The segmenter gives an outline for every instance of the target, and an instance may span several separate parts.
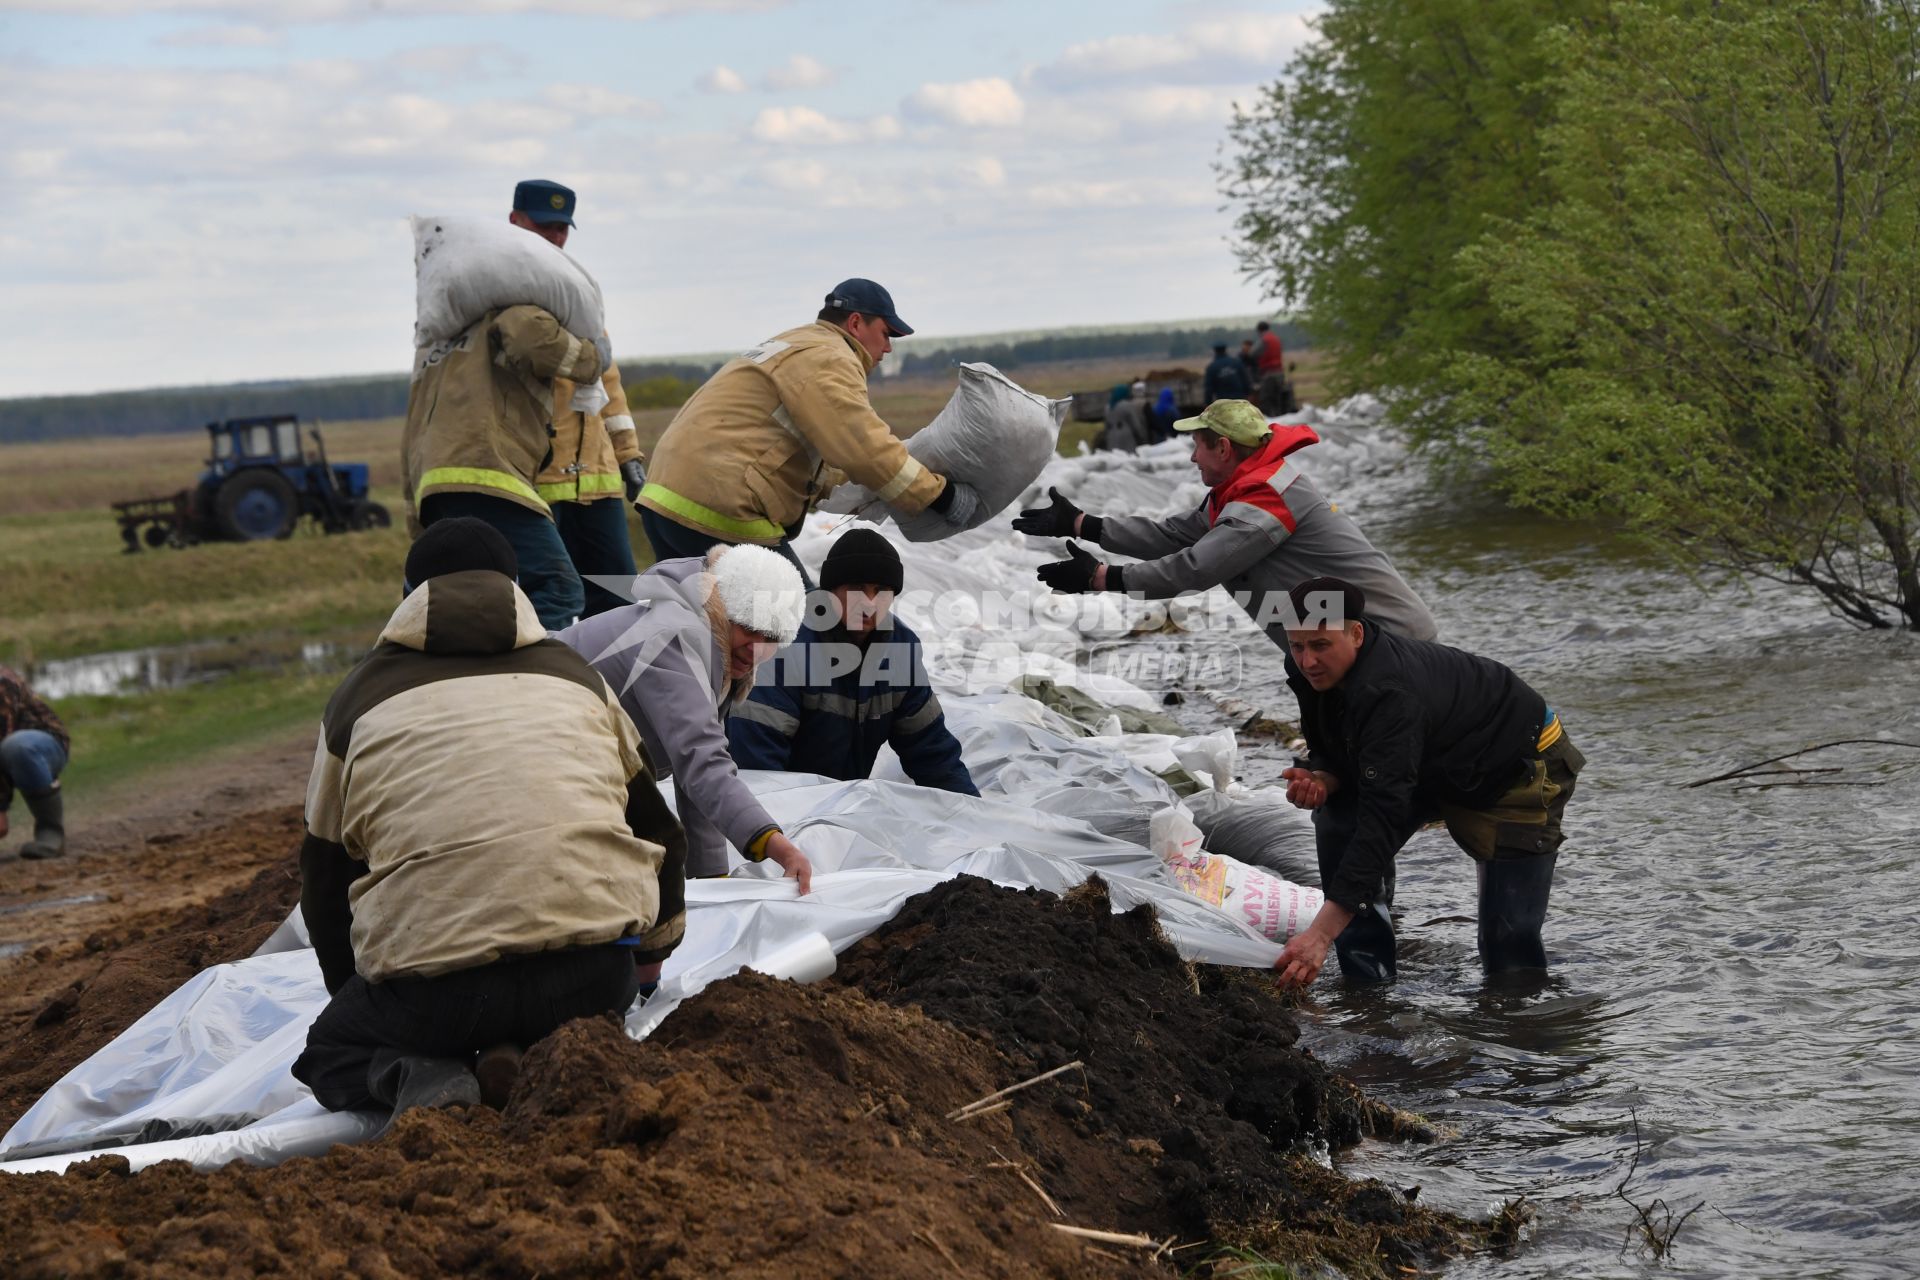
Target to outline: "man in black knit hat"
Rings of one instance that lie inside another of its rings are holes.
[[[727,725],[730,749],[737,767],[814,773],[845,780],[869,777],[881,746],[892,746],[907,774],[919,785],[972,795],[979,795],[927,678],[916,633],[891,615],[892,601],[903,588],[904,570],[896,550],[876,529],[858,527],[839,538],[821,568],[820,587],[832,596],[834,608],[825,618],[811,617],[796,640],[762,668],[750,697],[736,708]]]

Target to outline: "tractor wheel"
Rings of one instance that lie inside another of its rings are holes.
[[[214,522],[225,537],[241,542],[288,537],[292,532],[299,513],[299,504],[292,486],[279,472],[261,468],[250,468],[230,476],[221,484],[213,503]]]
[[[390,513],[383,505],[371,502],[365,502],[356,507],[352,520],[352,528],[356,530],[383,529],[390,527],[392,522]]]
[[[171,535],[171,527],[155,523],[149,525],[144,532],[143,537],[147,546],[156,549],[166,545]]]

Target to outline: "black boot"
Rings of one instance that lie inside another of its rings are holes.
[[[1393,980],[1397,974],[1397,946],[1389,909],[1384,903],[1373,903],[1363,908],[1335,939],[1335,950],[1342,975],[1350,981],[1361,983],[1383,983]]]
[[[63,794],[57,781],[50,790],[36,794],[22,793],[35,822],[34,838],[20,848],[20,855],[23,859],[38,860],[57,858],[64,854],[65,843]]]
[[[1501,858],[1479,863],[1479,946],[1484,969],[1490,974],[1525,969],[1545,969],[1547,964],[1541,932],[1546,917],[1557,851],[1523,857]]]
[[[368,1092],[377,1101],[391,1106],[395,1115],[415,1107],[439,1108],[478,1105],[481,1100],[480,1084],[465,1060],[404,1054],[391,1050],[382,1050],[375,1053],[368,1067]]]

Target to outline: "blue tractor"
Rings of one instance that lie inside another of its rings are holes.
[[[207,425],[211,456],[195,487],[172,495],[113,503],[127,552],[139,551],[140,545],[185,547],[204,540],[249,541],[290,537],[303,517],[311,518],[325,534],[388,527],[392,521],[387,508],[369,499],[369,467],[363,463],[330,464],[319,431],[311,431],[312,450],[305,449],[296,414],[231,419]]]

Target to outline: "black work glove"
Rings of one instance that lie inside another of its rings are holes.
[[[1044,537],[1068,537],[1076,534],[1075,521],[1083,513],[1077,506],[1063,496],[1056,487],[1050,487],[1048,491],[1052,506],[1024,509],[1012,522],[1012,528],[1019,533]]]
[[[1085,593],[1091,589],[1095,572],[1102,563],[1070,539],[1066,544],[1070,559],[1046,564],[1039,567],[1037,574],[1040,581],[1057,592],[1071,594]]]
[[[646,482],[646,471],[640,459],[634,458],[620,464],[620,468],[626,499],[631,504],[636,503]]]

